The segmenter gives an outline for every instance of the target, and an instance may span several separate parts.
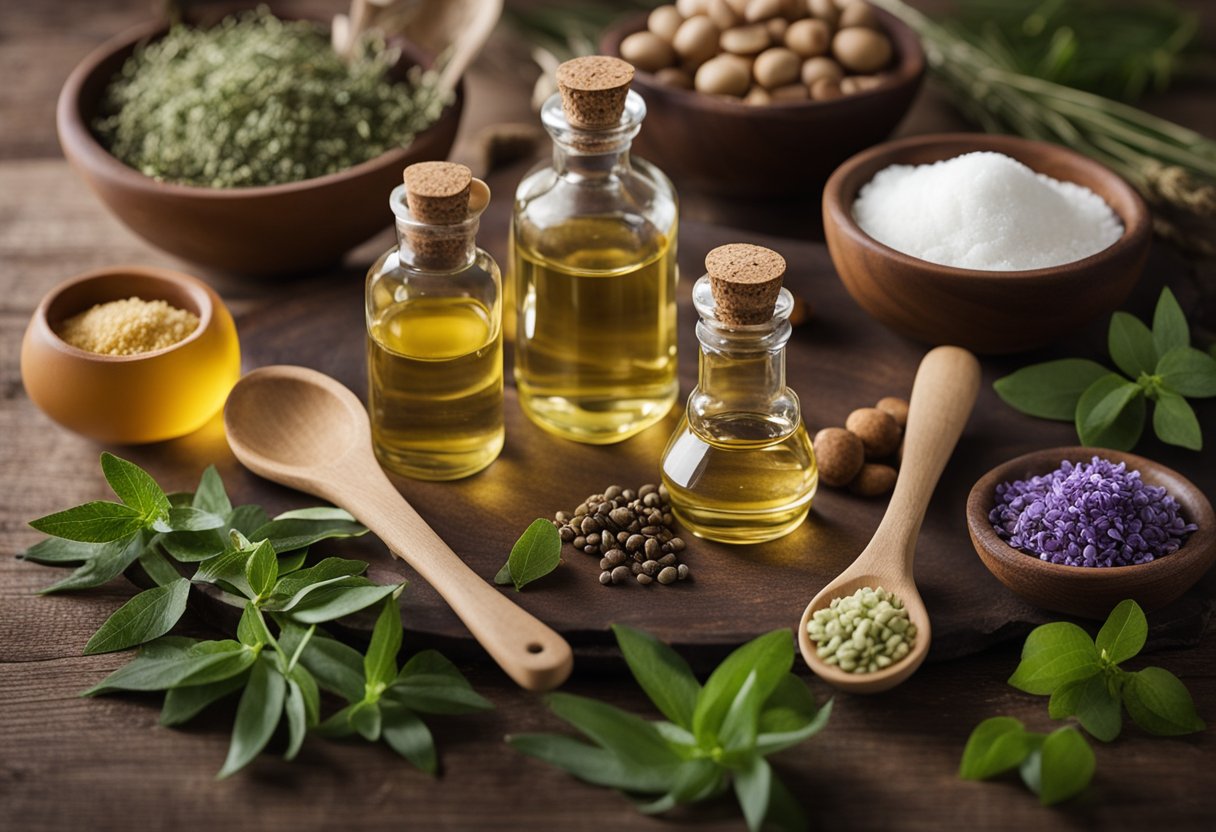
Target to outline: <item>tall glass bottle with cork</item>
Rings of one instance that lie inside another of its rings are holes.
[[[504,442],[501,275],[495,260],[475,244],[480,215],[489,201],[489,189],[463,165],[440,162],[414,164],[404,171],[404,183],[390,195],[390,206],[396,218],[398,245],[381,256],[368,273],[365,292],[369,383],[368,402],[375,452],[382,465],[397,474],[426,480],[450,480],[470,475],[485,468],[498,456]]]
[[[699,383],[688,399],[686,413],[667,444],[661,464],[662,479],[669,492],[674,514],[685,527],[700,537],[730,543],[758,543],[783,536],[804,522],[819,480],[813,448],[804,425],[797,395],[785,385],[785,348],[792,331],[788,318],[793,307],[793,296],[781,286],[786,261],[774,251],[754,245],[734,244],[713,249],[706,258],[707,273],[693,287],[693,301],[701,319],[696,328],[700,344]]]
[[[642,97],[629,90],[634,68],[620,59],[598,56],[564,62],[557,70],[558,91],[542,108],[542,122],[554,140],[554,160],[528,173],[517,190],[512,227],[512,276],[516,319],[514,372],[522,408],[535,423],[554,434],[585,443],[607,444],[628,438],[664,417],[679,392],[676,374],[676,197],[670,181],[655,166],[630,156],[630,143],[639,130],[646,111]]]

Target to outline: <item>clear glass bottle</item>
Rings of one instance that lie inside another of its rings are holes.
[[[559,82],[577,83],[566,70],[582,61],[605,62],[612,72],[628,66],[625,88],[615,89],[620,105],[603,117],[608,124],[591,128],[567,116],[579,108],[565,85],[542,108],[541,120],[554,140],[553,164],[541,164],[524,178],[517,191],[512,224],[512,284],[516,317],[514,373],[521,405],[531,420],[556,436],[601,445],[626,439],[661,419],[672,407],[678,392],[676,349],[676,254],[677,208],[675,191],[663,172],[628,152],[647,110],[642,98],[626,88],[633,69],[617,59],[594,57],[567,62],[558,72]],[[590,90],[583,104],[602,91]]]
[[[817,466],[796,394],[785,385],[785,347],[791,334],[789,316],[794,302],[788,290],[781,288],[769,319],[758,324],[730,325],[718,318],[710,277],[704,276],[694,285],[693,300],[701,319],[696,328],[700,349],[698,385],[689,397],[686,412],[665,448],[661,465],[662,480],[670,494],[673,511],[682,525],[698,537],[729,543],[756,543],[778,538],[794,530],[807,516],[818,482]]]
[[[369,383],[368,404],[375,452],[382,465],[393,472],[422,480],[452,480],[484,470],[499,454],[504,444],[501,275],[494,258],[475,244],[480,214],[488,200],[488,189],[478,179],[471,180],[472,197],[464,219],[448,223],[426,222],[408,203],[406,185],[395,188],[390,198],[398,233],[398,245],[379,258],[368,273],[365,292]]]

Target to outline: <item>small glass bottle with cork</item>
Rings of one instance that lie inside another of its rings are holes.
[[[512,226],[512,284],[516,317],[515,374],[521,406],[530,419],[551,433],[581,442],[603,444],[624,440],[663,418],[679,393],[676,372],[676,196],[667,176],[646,161],[630,157],[630,144],[640,129],[647,108],[639,95],[629,90],[634,68],[618,58],[593,56],[565,62],[557,69],[558,92],[545,103],[540,116],[554,143],[554,158],[527,174],[517,190]]]
[[[386,468],[403,476],[431,480],[452,480],[484,470],[499,454],[504,443],[501,276],[493,257],[475,244],[480,217],[489,200],[489,190],[465,165],[430,161],[405,168],[404,181],[389,197],[395,218],[399,244],[381,256],[368,273],[365,292],[369,381],[368,406],[376,455]]]
[[[670,494],[674,515],[686,529],[699,537],[729,543],[758,543],[778,538],[794,530],[807,516],[818,482],[816,460],[795,393],[786,386],[785,348],[792,331],[788,318],[794,305],[792,294],[781,285],[786,263],[778,253],[759,246],[732,243],[712,250],[706,257],[707,273],[693,287],[693,302],[701,318],[696,330],[700,344],[699,383],[688,399],[686,412],[666,446],[661,463],[662,479]]]

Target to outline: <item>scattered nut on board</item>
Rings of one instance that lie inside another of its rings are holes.
[[[903,429],[907,422],[908,402],[898,397],[883,397],[875,407],[859,408],[848,415],[845,427],[830,427],[820,430],[812,440],[822,484],[832,487],[845,488],[860,497],[878,497],[892,491],[897,475],[897,466],[902,453]]]

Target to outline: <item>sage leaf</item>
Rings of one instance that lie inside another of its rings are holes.
[[[245,566],[251,552],[241,549],[234,549],[200,563],[191,580],[195,582],[230,585],[244,595],[252,598],[256,595],[248,585]]]
[[[396,752],[420,769],[432,775],[437,773],[438,764],[434,742],[430,731],[421,719],[407,709],[384,707],[382,711],[383,720],[381,733],[386,743]]]
[[[49,536],[17,556],[22,559],[50,566],[62,566],[83,564],[100,554],[102,549],[108,544],[78,542]]]
[[[425,650],[410,658],[385,693],[385,697],[416,712],[436,714],[459,714],[492,709],[492,704],[475,692],[463,674],[446,658],[434,650]]]
[[[365,700],[355,704],[349,712],[348,719],[351,726],[365,739],[370,742],[375,742],[380,738],[382,727],[382,712],[378,703]]]
[[[66,578],[40,591],[40,595],[94,587],[105,584],[119,575],[136,561],[145,549],[142,533],[136,532],[127,537],[100,545],[93,556]]]
[[[1030,752],[1023,724],[1013,717],[999,716],[984,720],[972,732],[965,747],[958,773],[959,778],[969,780],[985,780],[1019,766]]]
[[[369,691],[386,688],[397,677],[397,665],[396,658],[402,642],[402,631],[400,611],[395,599],[390,598],[385,604],[375,624],[367,653],[364,658],[364,678]]]
[[[612,630],[626,662],[635,680],[663,715],[679,726],[691,730],[693,725],[693,715],[701,687],[686,661],[669,647],[648,634],[619,624],[613,624]]]
[[[250,554],[245,563],[245,576],[249,587],[256,598],[261,598],[269,594],[278,578],[278,562],[273,548],[268,541],[261,541]]]
[[[757,669],[753,669],[744,680],[725,715],[718,733],[719,741],[724,748],[731,751],[745,750],[750,751],[755,747],[758,720],[765,693],[759,689]]]
[[[170,585],[183,578],[181,574],[155,547],[146,547],[139,556],[138,562],[142,569],[153,582],[162,587]]]
[[[825,703],[823,707],[817,707],[811,692],[803,681],[793,674],[787,674],[767,701],[758,721],[755,751],[766,756],[801,743],[821,730],[828,722],[832,709],[832,700]]]
[[[84,649],[86,655],[113,652],[138,645],[164,635],[174,626],[184,613],[191,584],[182,577],[167,586],[158,586],[139,593],[116,610],[89,640]]]
[[[752,671],[756,671],[756,688],[762,702],[772,693],[793,665],[793,639],[788,629],[780,629],[765,634],[736,649],[714,670],[699,694],[693,716],[693,732],[699,741],[704,742],[716,737],[726,715],[739,691]]]
[[[1145,407],[1142,387],[1113,373],[1096,380],[1082,395],[1077,406],[1075,423],[1078,435],[1083,444],[1110,448],[1116,450],[1130,450],[1141,435],[1144,423]]]
[[[1122,725],[1122,714],[1119,696],[1111,692],[1106,676],[1097,674],[1077,683],[1079,687],[1074,708],[1074,713],[1084,729],[1097,739],[1106,742],[1112,741],[1119,735]]]
[[[107,482],[122,502],[135,510],[149,523],[168,514],[172,506],[164,492],[150,475],[137,465],[105,451],[101,455],[101,468]]]
[[[1095,758],[1092,750],[1081,735],[1074,729],[1067,727],[1056,730],[1046,737],[1037,752],[1032,753],[1038,757],[1038,787],[1034,789],[1039,795],[1041,803],[1046,806],[1054,805],[1077,795],[1089,785],[1095,768]]]
[[[1156,372],[1161,378],[1162,383],[1175,393],[1192,398],[1204,398],[1216,396],[1216,358],[1206,353],[1188,346],[1179,346],[1164,355],[1158,365]]]
[[[152,528],[159,532],[197,532],[223,528],[225,524],[224,517],[192,507],[175,507],[169,509],[166,517],[159,519],[152,524]]]
[[[256,757],[269,741],[282,716],[286,691],[286,681],[273,667],[270,662],[266,660],[255,662],[238,706],[228,755],[217,777],[222,779],[241,769]]]
[[[762,756],[752,755],[745,764],[734,772],[733,783],[735,793],[750,832],[759,832],[767,813],[772,779],[771,767]]]
[[[255,505],[242,505],[234,508],[225,520],[229,529],[235,530],[247,537],[252,537],[257,530],[271,521],[262,507]]]
[[[222,479],[214,465],[209,465],[201,475],[199,484],[192,498],[191,505],[196,509],[226,518],[232,513],[233,508],[225,490]]]
[[[279,579],[273,589],[271,608],[279,610],[289,610],[300,602],[310,593],[324,586],[332,585],[365,572],[368,566],[365,561],[351,560],[333,557],[326,558],[314,565],[289,574]]]
[[[610,751],[567,736],[543,734],[520,734],[508,736],[506,741],[509,745],[522,753],[553,765],[590,784],[640,794],[660,794],[667,791],[662,771],[651,767],[630,765]]]
[[[651,724],[632,714],[610,705],[591,699],[566,693],[551,693],[546,698],[546,702],[554,713],[626,763],[643,767],[677,766],[681,759],[666,743]]]
[[[1024,645],[1020,663],[1007,683],[1025,692],[1040,695],[1050,694],[1058,687],[1071,681],[1088,677],[1100,671],[1099,653],[1092,639],[1078,626],[1069,622],[1054,622],[1037,627],[1029,634]]]
[[[278,573],[280,576],[300,570],[304,565],[310,550],[305,548],[282,554],[277,558],[278,564]]]
[[[1206,725],[1197,712],[1190,694],[1183,683],[1170,672],[1158,667],[1148,667],[1140,671],[1128,674],[1122,689],[1123,702],[1134,722],[1149,733],[1167,736],[1182,735],[1204,730]]]
[[[227,538],[222,528],[202,531],[181,531],[162,534],[159,539],[159,543],[175,560],[185,563],[200,562],[219,555],[225,551]]]
[[[683,762],[676,768],[669,790],[658,799],[644,802],[635,802],[635,809],[644,814],[655,814],[667,811],[680,804],[699,801],[720,792],[726,772],[721,767],[706,759],[691,759]]]
[[[144,528],[144,515],[137,509],[124,504],[105,501],[93,501],[31,521],[29,525],[35,529],[49,535],[79,542],[108,542],[124,538]]]
[[[372,585],[365,586],[328,586],[312,593],[289,613],[294,619],[305,624],[321,623],[339,618],[369,607],[401,590],[406,584],[392,585]]]
[[[287,679],[287,690],[284,708],[284,712],[287,718],[289,734],[288,746],[284,754],[284,760],[291,760],[295,758],[304,741],[308,726],[307,712],[303,692],[298,682],[293,679]]]
[[[1202,450],[1202,432],[1195,412],[1183,397],[1162,389],[1158,394],[1153,413],[1153,427],[1157,437],[1166,443],[1195,451]]]
[[[251,601],[245,604],[237,629],[237,640],[246,647],[259,649],[265,645],[273,643],[273,639],[263,618],[256,604]]]
[[[343,522],[357,522],[354,516],[344,509],[332,506],[319,506],[286,511],[275,516],[275,521],[290,520],[336,521]]]
[[[504,564],[493,577],[493,583],[500,586],[509,586],[513,584],[510,571],[510,567],[509,562]]]
[[[1095,639],[1095,647],[1112,663],[1119,664],[1139,654],[1145,643],[1148,631],[1147,619],[1141,607],[1133,600],[1128,599],[1121,602],[1112,610]]]
[[[116,670],[95,686],[84,692],[85,697],[117,690],[140,691],[164,690],[182,685],[205,684],[228,678],[245,670],[255,661],[257,654],[234,641],[196,643],[187,653],[163,656],[141,655]]]
[[[1109,374],[1109,370],[1096,362],[1084,359],[1063,359],[1029,366],[997,380],[993,386],[1000,398],[1019,411],[1036,417],[1064,421],[1074,421],[1078,401],[1084,391],[1100,378]]]
[[[1136,379],[1142,374],[1152,374],[1156,367],[1158,359],[1153,335],[1146,325],[1138,318],[1126,312],[1118,311],[1112,315],[1108,331],[1108,348],[1113,361],[1129,378]]]
[[[357,537],[367,533],[367,528],[352,519],[350,515],[337,509],[326,509],[326,514],[317,519],[306,517],[281,517],[264,524],[247,536],[254,540],[269,540],[277,553],[282,553],[308,547],[322,540],[340,538]],[[330,512],[341,512],[341,516],[328,514]]]
[[[537,519],[530,524],[513,546],[507,561],[506,568],[516,591],[520,591],[527,584],[552,572],[560,562],[561,541],[557,530],[549,520]],[[496,584],[502,576],[501,570],[495,579]]]
[[[363,658],[357,651],[339,641],[322,635],[319,631],[309,642],[301,655],[300,662],[312,675],[323,689],[341,696],[349,702],[358,702],[364,696]],[[281,644],[288,652],[294,652],[302,629],[290,622],[279,639]]]
[[[208,684],[171,688],[166,693],[159,721],[162,726],[171,726],[181,724],[188,721],[212,704],[235,692],[244,688],[248,679],[248,671],[243,671],[236,675]]]
[[[1163,357],[1176,347],[1187,347],[1190,343],[1189,326],[1182,310],[1171,290],[1166,286],[1160,294],[1154,311],[1152,334],[1155,348],[1158,355]]]

